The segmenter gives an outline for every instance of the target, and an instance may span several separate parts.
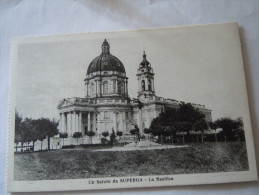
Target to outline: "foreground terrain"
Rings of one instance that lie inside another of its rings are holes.
[[[233,171],[241,171],[248,170],[248,163],[245,142],[233,142],[225,143],[220,142],[216,143],[196,143],[188,144],[189,147],[154,150],[122,151],[95,151],[101,147],[84,148],[61,150],[27,153],[19,153],[15,154],[14,171],[14,176],[15,180],[69,179],[84,178],[124,176],[159,175],[181,174],[202,173],[207,173]]]

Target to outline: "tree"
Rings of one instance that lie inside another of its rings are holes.
[[[39,135],[39,136],[38,140],[41,141],[41,152],[42,150],[43,140],[47,137],[43,134],[44,135]]]
[[[176,127],[179,131],[180,133],[181,131],[182,137],[182,143],[185,143],[185,132],[186,132],[188,133],[191,128],[191,125],[193,125],[189,122],[178,122],[177,124],[176,122]]]
[[[144,128],[143,131],[145,134],[148,134],[148,139],[150,139],[150,132],[149,128]]]
[[[122,131],[118,131],[117,134],[118,137],[119,135],[120,139],[123,134],[123,132]]]
[[[114,144],[116,139],[116,135],[115,134],[114,129],[112,129],[112,132],[110,136],[110,140],[112,144],[113,146]]]
[[[130,132],[131,135],[134,135],[134,142],[136,142],[136,129],[131,129]]]
[[[158,137],[161,141],[162,144],[163,142],[164,127],[162,125],[158,124],[156,124],[156,120],[153,120],[150,127],[150,131],[153,136],[158,136]]]
[[[135,135],[136,133],[136,129],[131,129],[130,132],[130,134]]]
[[[149,134],[150,132],[151,131],[147,128],[144,128],[143,130],[145,134]]]
[[[203,142],[203,134],[206,129],[208,129],[208,125],[206,121],[204,120],[206,119],[201,119],[197,121],[196,121],[193,126],[195,131],[197,132],[200,131],[201,133],[201,142]]]
[[[17,151],[17,146],[18,142],[21,142],[22,144],[23,140],[24,135],[23,137],[23,135],[24,131],[23,133],[22,121],[23,119],[22,118],[16,110],[15,112],[15,140],[14,140],[16,144],[16,153]]]
[[[244,131],[243,127],[244,127],[242,118],[237,118],[235,122],[235,127],[234,131],[235,135],[236,136],[238,141],[241,141],[240,136],[240,135],[244,136]]]
[[[163,118],[160,113],[160,116],[156,118],[153,119],[150,125],[150,127],[149,131],[152,135],[156,136],[160,136],[161,134],[161,132],[162,128],[161,128],[163,124],[164,124],[162,120]]]
[[[226,118],[221,118],[215,121],[216,125],[220,128],[222,128],[224,137],[224,140],[226,143],[227,139],[228,137],[229,139],[234,137],[234,135],[233,130],[236,129],[237,125],[236,121],[231,119],[232,118],[230,118],[224,117]]]
[[[46,137],[47,137],[48,149],[49,151],[50,149],[50,138],[58,134],[58,128],[57,130],[58,124],[58,123],[53,120],[52,121],[46,118],[39,118],[41,119],[37,119],[35,122],[37,126],[37,130],[39,133],[39,138]]]
[[[95,134],[95,132],[93,131],[87,131],[86,135],[89,136],[89,137],[91,141],[91,145],[92,143],[92,138]]]
[[[32,151],[34,151],[34,147],[35,143],[39,138],[39,136],[40,132],[37,129],[37,124],[36,120],[31,119],[29,118],[25,118],[25,120],[23,122],[25,139],[27,142],[31,142],[31,141],[33,142]]]
[[[134,125],[134,129],[130,130],[130,132],[133,136],[134,134],[134,138],[135,140],[135,135],[140,142],[140,136],[139,129],[137,124],[132,124]]]
[[[24,121],[22,118],[18,113],[16,110],[15,117],[15,143],[21,142],[23,149],[23,144],[26,142],[33,142],[33,146],[32,149],[34,152],[34,144],[36,140],[40,140],[42,142],[45,138],[47,135],[48,145],[48,150],[50,150],[50,137],[54,137],[53,136],[58,134],[58,128],[57,130],[58,123],[53,120],[53,121],[50,120],[46,118],[36,119],[25,118]],[[42,145],[41,148],[42,150]]]
[[[106,138],[108,135],[109,137],[109,132],[107,130],[106,132],[102,132],[102,135]]]
[[[196,122],[193,126],[193,130],[195,131],[196,137],[196,142],[200,141],[199,140],[199,138],[198,134],[200,130],[198,122],[197,124]]]
[[[215,131],[215,142],[217,142],[217,133],[216,132],[217,128],[217,124],[214,122],[209,122],[209,127],[213,130]]]
[[[168,126],[163,130],[165,131],[165,135],[171,136],[170,137],[173,145],[174,136],[176,136],[176,131],[177,131],[175,127],[176,126]]]
[[[77,146],[78,144],[78,138],[82,137],[82,133],[80,132],[74,132],[74,133],[72,137],[77,139]]]
[[[17,150],[17,143],[20,142],[21,142],[22,148],[22,152],[24,143],[33,142],[32,151],[34,151],[34,146],[35,142],[38,138],[38,132],[36,128],[36,125],[35,120],[29,119],[31,118],[25,118],[24,121],[17,111],[15,114],[15,134],[16,152]]]
[[[184,122],[184,126],[186,127],[189,126],[189,128],[185,128],[185,132],[186,131],[188,135],[189,133],[189,131],[194,128],[191,127],[198,121],[202,121],[201,120],[205,119],[205,115],[203,114],[196,108],[190,103],[186,103],[182,102],[180,105],[179,110],[177,112],[178,121],[180,122]]]
[[[59,137],[63,139],[63,147],[64,145],[64,139],[68,137],[68,134],[66,133],[60,133],[59,135],[61,136]]]
[[[168,136],[168,132],[169,134],[172,129],[176,136],[177,135],[182,135],[182,142],[185,143],[185,133],[189,134],[190,130],[194,128],[194,124],[199,121],[205,121],[205,115],[201,113],[198,109],[193,106],[192,104],[188,103],[181,102],[179,106],[179,108],[169,107],[165,107],[165,108],[160,114],[157,118],[153,119],[150,126],[150,131],[153,135],[161,137],[166,136]],[[169,127],[173,128],[169,131]],[[203,135],[202,138],[203,140]]]

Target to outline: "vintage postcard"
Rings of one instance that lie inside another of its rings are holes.
[[[9,130],[7,191],[12,192],[30,192],[129,188],[205,184],[250,181],[257,181],[257,173],[252,132],[249,112],[239,32],[237,23],[218,24],[111,32],[87,33],[40,37],[18,38],[12,42],[9,120]]]

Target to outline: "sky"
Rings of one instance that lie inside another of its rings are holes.
[[[24,117],[36,118],[45,117],[58,119],[58,111],[57,106],[60,100],[71,97],[83,97],[87,94],[84,82],[88,66],[93,59],[101,54],[102,41],[106,38],[110,45],[110,52],[124,64],[129,82],[128,86],[130,98],[136,98],[138,89],[136,75],[139,64],[142,60],[143,51],[146,51],[148,61],[150,62],[155,74],[155,90],[157,96],[205,105],[207,109],[212,109],[212,120],[222,117],[249,117],[246,89],[241,51],[237,24],[222,24],[220,25],[202,25],[194,27],[165,28],[149,30],[143,30],[112,32],[86,33],[70,35],[17,39],[16,44],[15,56],[16,96],[16,110]]]

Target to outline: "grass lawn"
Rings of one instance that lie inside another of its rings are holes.
[[[94,152],[96,148],[92,147],[88,149],[81,149],[59,150],[46,152],[20,153],[15,153],[14,172],[14,176],[15,180],[33,180],[56,179],[67,179],[90,178],[117,176],[130,176],[153,175],[187,174],[192,173],[207,173],[233,171],[243,171],[248,170],[248,163],[245,142],[233,142],[225,143],[220,142],[216,143],[196,143],[188,144],[190,147],[157,150],[125,151]]]

